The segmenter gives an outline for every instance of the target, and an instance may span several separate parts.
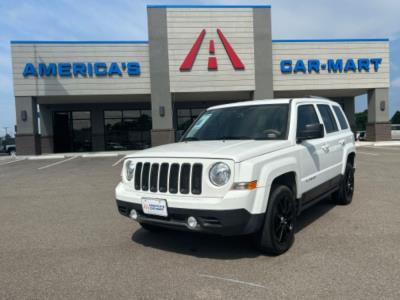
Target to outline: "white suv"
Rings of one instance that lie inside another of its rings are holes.
[[[277,255],[289,249],[294,241],[295,219],[302,211],[330,194],[339,204],[349,204],[352,200],[354,187],[355,149],[354,137],[344,113],[336,102],[320,98],[258,100],[211,107],[198,117],[179,142],[152,148],[126,156],[122,171],[122,180],[116,188],[117,207],[120,213],[140,223],[143,228],[151,231],[165,228],[229,235],[253,234],[260,249],[265,253]]]

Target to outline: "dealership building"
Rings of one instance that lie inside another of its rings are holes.
[[[388,113],[389,65],[389,40],[380,38],[353,39],[285,40],[271,40],[271,6],[241,6],[153,5],[147,7],[148,21],[148,41],[11,41],[13,76],[17,126],[16,141],[18,154],[140,149],[176,141],[196,117],[209,106],[237,101],[286,97],[301,97],[311,95],[331,98],[341,104],[353,128],[355,128],[355,96],[368,94],[368,112],[367,135],[369,140],[387,140],[391,138]]]

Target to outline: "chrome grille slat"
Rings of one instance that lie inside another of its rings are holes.
[[[203,164],[199,163],[170,163],[160,161],[162,162],[137,162],[134,177],[134,184],[135,190],[149,191],[155,193],[188,194],[200,195],[202,192],[202,178]]]
[[[169,164],[167,163],[162,163],[161,166],[160,170],[159,183],[159,191],[163,193],[167,192],[168,186],[168,178]]]
[[[136,190],[140,190],[141,188],[141,182],[142,170],[142,166],[143,166],[142,162],[140,162],[136,164],[135,173],[135,188]]]
[[[195,163],[192,168],[191,183],[191,190],[192,194],[196,194],[197,195],[201,194],[202,190],[202,171],[203,167],[202,164],[196,163]]]
[[[150,180],[150,191],[153,192],[157,192],[158,190],[158,179],[159,165],[158,163],[154,163],[151,165]]]
[[[184,194],[188,194],[190,190],[190,173],[191,165],[188,163],[184,163],[181,168],[180,177],[179,183],[180,183],[179,187],[180,193]]]
[[[175,194],[178,192],[178,183],[179,171],[180,167],[179,164],[175,163],[174,162],[171,166],[170,174],[169,179],[169,192]]]
[[[147,191],[149,188],[149,179],[150,167],[150,163],[148,162],[146,162],[143,167],[142,176],[142,190]]]

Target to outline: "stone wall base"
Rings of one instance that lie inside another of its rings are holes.
[[[36,135],[22,134],[21,135],[17,134],[16,137],[16,149],[17,155],[37,155],[41,154],[40,136],[37,133]]]
[[[391,134],[391,123],[387,122],[383,122],[381,123],[368,123],[366,128],[367,136],[367,140],[370,141],[387,141],[392,139]]]

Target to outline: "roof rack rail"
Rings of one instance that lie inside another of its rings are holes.
[[[332,100],[326,97],[311,95],[306,95],[305,98],[312,98],[319,99]]]

